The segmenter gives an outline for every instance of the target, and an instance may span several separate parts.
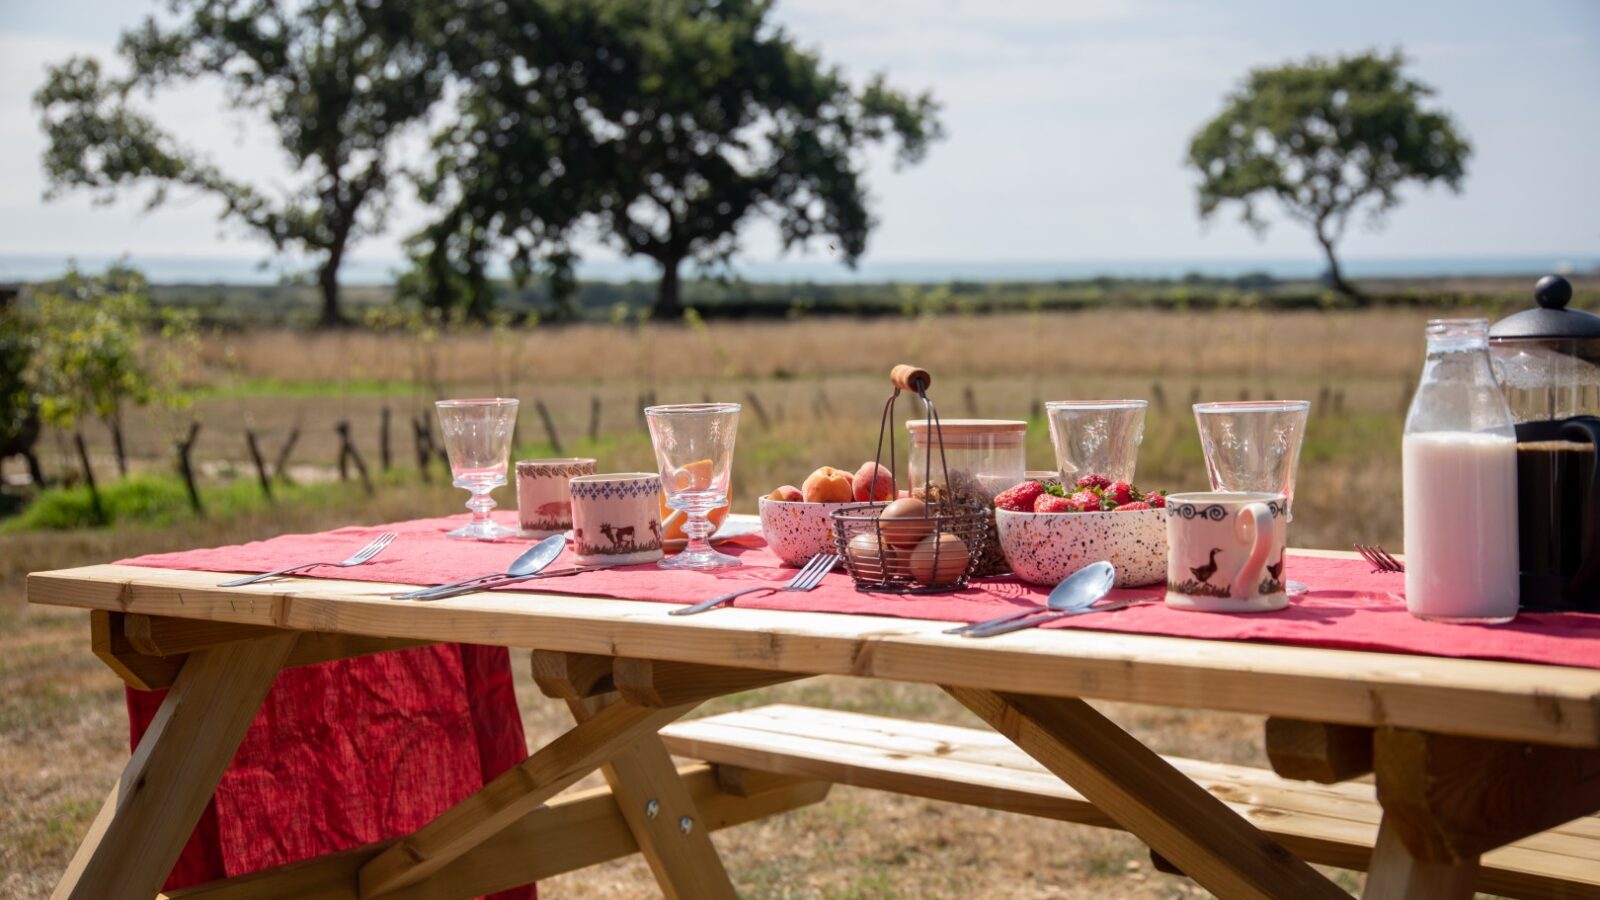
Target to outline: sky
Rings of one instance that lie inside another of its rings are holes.
[[[887,153],[872,155],[867,180],[878,225],[869,242],[867,262],[985,261],[991,263],[1176,259],[1310,259],[1317,251],[1305,230],[1279,217],[1263,239],[1227,216],[1203,224],[1195,213],[1194,176],[1183,164],[1188,141],[1250,69],[1320,55],[1401,48],[1412,61],[1411,74],[1438,89],[1435,102],[1453,114],[1475,148],[1463,192],[1413,189],[1381,231],[1354,224],[1341,249],[1356,258],[1465,257],[1559,254],[1600,257],[1600,3],[1595,0],[1348,0],[1286,3],[1257,0],[778,0],[776,16],[789,33],[858,80],[880,70],[906,90],[931,90],[942,105],[947,135],[919,166],[898,170]],[[219,224],[214,200],[184,194],[151,213],[135,198],[100,207],[81,194],[46,202],[39,158],[43,144],[30,98],[48,65],[78,53],[109,57],[118,33],[156,8],[140,0],[0,0],[0,255],[267,257],[268,246],[234,226]],[[293,179],[267,132],[246,113],[225,108],[219,91],[208,86],[157,99],[150,108],[184,143],[208,152],[229,172],[270,184]],[[401,239],[424,219],[403,191],[386,232],[355,247],[357,258],[398,259]],[[741,259],[764,262],[781,255],[773,229],[759,225],[744,230]],[[603,261],[615,255],[594,241],[584,241],[585,256]]]

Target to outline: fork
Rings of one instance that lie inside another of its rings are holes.
[[[727,603],[740,596],[759,591],[781,591],[804,592],[815,588],[826,574],[832,570],[842,559],[838,554],[815,554],[790,581],[783,586],[764,585],[742,588],[687,607],[674,608],[668,612],[672,615],[688,615],[697,614]]]
[[[255,575],[223,582],[218,587],[230,587],[251,584],[265,579],[290,573],[298,570],[323,566],[352,567],[369,561],[396,539],[398,535],[394,532],[385,532],[343,561],[337,562],[313,562],[294,565]]]
[[[1404,565],[1380,546],[1355,544],[1355,549],[1369,564],[1374,565],[1374,572],[1402,573],[1405,571]]]

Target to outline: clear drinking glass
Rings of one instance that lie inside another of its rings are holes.
[[[737,402],[650,406],[645,411],[669,508],[686,512],[684,527],[687,545],[683,551],[658,563],[661,568],[705,569],[740,565],[738,558],[714,551],[707,540],[715,527],[708,519],[709,512],[727,503],[731,469],[740,406]]]
[[[489,513],[497,505],[490,495],[494,488],[507,484],[507,468],[518,406],[516,399],[493,398],[437,401],[436,409],[455,485],[472,492],[466,507],[475,514],[469,524],[447,533],[446,537],[479,540],[495,540],[517,535],[517,530],[495,523]]]
[[[1114,481],[1131,482],[1136,468],[1138,449],[1142,441],[1145,414],[1148,404],[1146,400],[1114,400],[1110,401],[1051,401],[1044,404],[1063,484],[1069,485],[1088,474],[1102,474]]]
[[[1284,495],[1289,507],[1285,522],[1292,522],[1294,481],[1310,406],[1310,401],[1240,401],[1200,403],[1193,406],[1211,486],[1214,491],[1275,493]],[[1290,579],[1285,582],[1286,592],[1291,595],[1305,594],[1309,588],[1303,583]]]
[[[1212,490],[1217,491],[1282,493],[1292,503],[1294,481],[1310,405],[1310,401],[1241,401],[1200,403],[1193,406]]]

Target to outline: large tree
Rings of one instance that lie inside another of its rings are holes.
[[[439,63],[437,16],[451,5],[427,0],[303,0],[170,0],[167,24],[152,18],[120,37],[118,71],[111,75],[96,58],[75,57],[50,69],[45,85],[34,95],[48,141],[44,161],[51,194],[82,187],[108,203],[122,188],[151,184],[148,205],[160,205],[172,187],[190,188],[220,198],[224,216],[265,237],[279,251],[294,250],[320,257],[317,273],[324,325],[341,322],[338,271],[353,241],[381,229],[391,195],[397,139],[439,100],[445,75]],[[271,128],[296,178],[287,187],[228,174],[218,162],[179,142],[132,102],[138,95],[201,79],[215,79],[225,86],[231,107],[258,112]]]
[[[476,37],[468,59],[516,60],[520,78],[472,79],[462,125],[442,134],[440,176],[465,203],[453,227],[448,217],[438,231],[470,244],[470,223],[496,223],[484,242],[511,240],[525,262],[534,246],[554,247],[557,263],[571,260],[565,242],[577,212],[583,211],[625,254],[649,257],[661,267],[655,314],[668,320],[681,316],[680,273],[685,260],[724,261],[736,251],[741,226],[759,215],[775,220],[786,248],[827,238],[843,262],[852,265],[864,250],[873,221],[866,207],[863,152],[870,146],[892,141],[900,164],[916,162],[941,131],[931,96],[897,93],[879,76],[855,87],[842,72],[802,49],[772,19],[772,0],[508,0],[546,11],[540,27],[509,27]]]
[[[1447,113],[1423,105],[1434,89],[1406,75],[1402,55],[1370,53],[1253,70],[1240,88],[1227,98],[1224,109],[1193,137],[1188,160],[1200,173],[1199,212],[1206,219],[1230,201],[1240,204],[1242,221],[1259,232],[1266,227],[1257,204],[1274,197],[1290,217],[1309,226],[1326,257],[1329,280],[1336,289],[1350,296],[1360,296],[1343,276],[1335,251],[1353,213],[1364,208],[1375,225],[1400,202],[1399,188],[1408,182],[1426,185],[1439,181],[1459,191],[1471,149]]]

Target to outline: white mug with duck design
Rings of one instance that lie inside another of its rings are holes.
[[[1238,492],[1175,493],[1167,498],[1168,570],[1166,604],[1174,608],[1218,612],[1265,612],[1284,608],[1287,604],[1284,573],[1288,505],[1283,494]]]
[[[659,517],[661,485],[659,473],[598,474],[573,477],[569,482],[572,509],[575,561],[580,565],[627,565],[654,562],[663,558],[662,530]]]

